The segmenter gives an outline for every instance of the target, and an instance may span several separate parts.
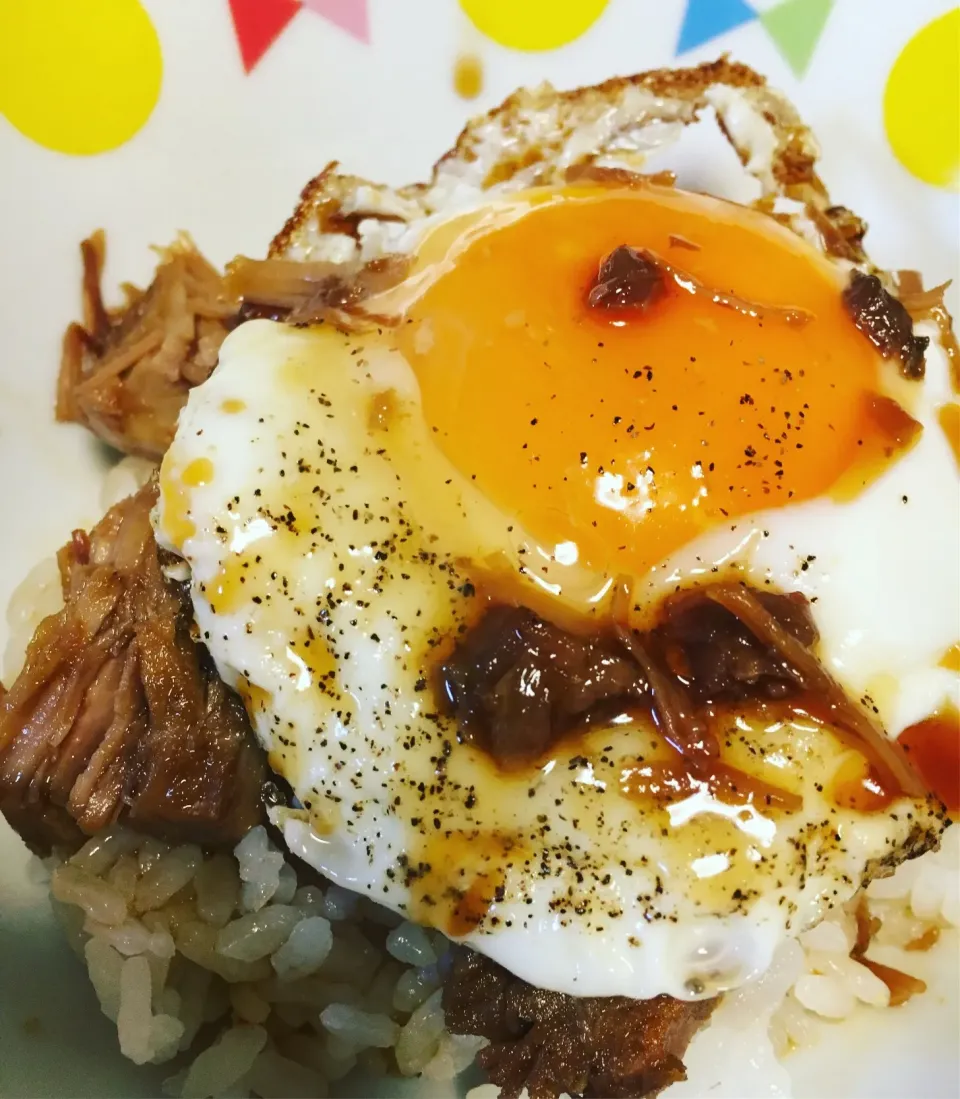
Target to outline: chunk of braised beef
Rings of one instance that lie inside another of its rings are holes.
[[[858,329],[868,337],[885,358],[899,358],[901,372],[906,378],[919,379],[924,376],[925,366],[924,354],[929,343],[929,337],[914,335],[912,318],[903,304],[886,290],[877,276],[854,271],[843,293],[843,302]]]
[[[663,272],[660,266],[648,253],[622,244],[606,256],[600,263],[597,278],[588,293],[587,300],[588,306],[595,309],[618,309],[644,307],[652,303],[659,295],[663,287]]]
[[[157,489],[151,485],[113,507],[87,537],[75,533],[59,555],[64,601],[63,610],[43,620],[30,643],[22,671],[6,692],[0,692],[0,811],[31,846],[42,853],[54,846],[72,847],[121,818],[166,839],[232,845],[261,819],[265,762],[239,698],[222,682],[206,649],[192,638],[192,612],[187,587],[167,579],[149,520]]]
[[[779,652],[759,640],[747,625],[725,608],[708,597],[705,588],[683,593],[666,601],[663,621],[655,632],[655,640],[672,672],[686,680],[696,702],[752,698],[779,699],[796,692],[800,685],[796,670]],[[757,598],[785,629],[808,648],[817,641],[817,633],[806,598],[800,593],[784,594],[756,591]]]
[[[478,1055],[477,1063],[500,1089],[501,1099],[516,1099],[526,1089],[530,1099],[554,1099],[561,1095],[631,1099],[655,1096],[667,1086],[686,1077],[681,1059],[693,1035],[708,1018],[717,1001],[682,1002],[664,995],[646,1001],[621,997],[577,997],[536,989],[488,959],[468,949],[458,948],[443,990],[443,1006],[447,1025],[453,1033],[482,1035],[491,1041]]]
[[[642,698],[647,684],[639,667],[615,640],[582,638],[545,622],[529,609],[501,606],[492,608],[466,636],[440,670],[441,696],[458,719],[461,739],[477,743],[497,761],[505,766],[539,757],[563,731],[627,701]]]

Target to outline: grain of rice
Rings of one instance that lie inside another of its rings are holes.
[[[332,1034],[351,1043],[358,1049],[370,1047],[386,1048],[395,1044],[400,1031],[399,1025],[386,1015],[372,1014],[347,1004],[335,1003],[324,1009],[320,1016],[323,1026]]]
[[[202,860],[200,848],[195,845],[183,845],[166,852],[153,863],[137,884],[134,896],[134,907],[136,911],[143,912],[161,907],[192,880]]]
[[[424,928],[409,921],[406,921],[386,935],[386,949],[391,955],[400,961],[410,965],[421,966],[434,964],[439,958]]]
[[[421,1005],[440,985],[439,973],[435,965],[416,969],[407,969],[398,979],[393,995],[392,1005],[394,1009],[403,1012],[411,1012]]]
[[[136,854],[132,853],[121,856],[107,874],[106,879],[124,898],[128,905],[132,904],[140,872],[138,860]]]
[[[849,957],[845,952],[828,953],[810,952],[807,957],[807,964],[811,972],[835,976],[859,1000],[871,1006],[886,1007],[890,1000],[890,991],[887,985],[866,967]]]
[[[225,1031],[215,1043],[199,1055],[190,1067],[181,1089],[182,1099],[208,1099],[224,1094],[248,1072],[268,1040],[265,1028],[257,1026],[238,1026]]]
[[[135,956],[125,960],[120,973],[120,999],[117,1020],[118,1036],[121,1052],[136,1064],[143,1064],[176,1051],[184,1027],[179,1020],[164,1014],[153,1016],[151,1009],[152,992],[149,965],[143,956]]]
[[[254,962],[275,952],[284,944],[301,916],[300,911],[292,906],[271,905],[255,912],[250,912],[230,922],[217,933],[216,951],[226,957],[246,962]]]
[[[124,959],[122,955],[101,938],[94,937],[88,940],[84,949],[84,953],[88,968],[88,972],[103,1013],[113,1022],[117,1021],[120,1002],[120,977]]]
[[[183,1031],[183,1025],[179,1019],[169,1013],[162,1013],[153,1017],[151,1038],[153,1051],[150,1063],[161,1064],[175,1056],[179,1048],[179,1044]]]
[[[115,925],[125,921],[127,914],[127,906],[123,896],[115,889],[101,879],[92,876],[69,864],[64,864],[55,871],[51,879],[52,895],[61,902],[77,905],[92,919],[102,924]]]
[[[239,903],[240,883],[236,862],[227,855],[218,854],[205,860],[198,869],[194,880],[197,912],[201,919],[214,926],[221,927],[227,923]]]
[[[185,923],[177,929],[175,940],[179,951],[196,964],[211,970],[230,983],[262,981],[271,975],[271,967],[266,957],[250,962],[232,958],[219,952],[216,947],[218,933],[216,929],[199,921]]]
[[[791,992],[774,1014],[770,1026],[770,1038],[776,1052],[780,1055],[786,1054],[792,1046],[805,1046],[813,1044],[816,1038],[815,1016],[804,1008]]]
[[[246,912],[259,911],[271,898],[279,887],[280,870],[284,863],[283,856],[271,842],[265,828],[260,824],[247,833],[234,850],[242,883],[241,904]]]
[[[134,854],[143,839],[134,833],[119,827],[111,827],[91,838],[69,859],[69,864],[93,876],[99,876],[107,874],[120,856]]]
[[[473,1063],[477,1053],[488,1044],[488,1040],[477,1036],[453,1035],[445,1030],[441,1037],[437,1051],[429,1062],[423,1067],[422,1074],[425,1079],[448,1080],[460,1074]]]
[[[830,1019],[844,1019],[853,1012],[855,1005],[855,996],[842,980],[833,975],[813,974],[805,974],[797,980],[793,991],[798,1001],[809,1010]]]
[[[810,930],[800,936],[801,945],[808,951],[848,954],[853,946],[856,938],[848,935],[845,927],[839,921],[828,919],[823,921]]]
[[[396,1043],[395,1053],[399,1070],[405,1076],[417,1075],[436,1053],[444,1029],[444,1018],[441,1003],[441,993],[439,989],[415,1010],[401,1031]]]
[[[150,1060],[154,1051],[151,1039],[151,984],[149,966],[144,958],[133,957],[124,960],[120,974],[120,999],[117,1020],[117,1029],[121,1053],[138,1064],[143,1064]]]
[[[151,931],[137,920],[129,919],[119,925],[113,927],[93,922],[88,919],[84,925],[87,933],[108,943],[122,955],[129,956],[149,952],[160,958],[172,958],[175,952],[175,945],[168,931],[161,929]]]
[[[311,975],[323,964],[332,948],[333,937],[329,921],[320,916],[306,916],[296,924],[287,939],[272,955],[271,963],[280,981],[290,981]]]

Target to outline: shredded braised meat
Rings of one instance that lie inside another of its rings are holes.
[[[347,314],[364,300],[395,285],[407,271],[408,261],[404,256],[384,256],[366,264],[295,260],[279,258],[260,260],[239,256],[228,265],[226,279],[230,293],[242,302],[242,318],[266,317],[292,324],[306,324],[338,319],[343,314]]]
[[[950,314],[945,303],[944,296],[951,284],[951,279],[928,290],[924,290],[921,275],[915,271],[904,270],[897,272],[896,278],[898,298],[914,322],[932,319],[938,326],[941,345],[949,360],[954,388],[960,391],[960,347]]]
[[[178,416],[191,388],[205,381],[217,363],[220,347],[231,330],[243,320],[264,317],[298,325],[321,322],[354,323],[350,314],[360,302],[394,285],[407,270],[406,260],[390,255],[363,265],[237,257],[222,277],[185,235],[163,251],[152,284],[144,291],[126,284],[126,301],[120,308],[108,309],[102,300],[101,277],[105,254],[105,235],[98,231],[80,245],[83,263],[83,324],[71,324],[64,336],[56,406],[57,420],[83,424],[110,445],[124,452],[160,459],[174,438]]]
[[[216,366],[220,345],[237,320],[239,302],[231,296],[222,278],[185,236],[163,251],[152,284],[144,291],[126,284],[126,301],[121,308],[107,309],[101,295],[101,276],[105,253],[105,237],[100,231],[81,244],[83,264],[83,323],[70,325],[64,337],[56,410],[58,420],[82,423],[112,446],[129,453],[160,459],[173,439],[177,420],[190,388],[205,380]]]
[[[539,758],[566,733],[641,703],[650,708],[665,739],[681,757],[692,775],[707,782],[736,782],[736,774],[719,764],[720,746],[702,715],[707,704],[726,701],[796,699],[849,738],[866,754],[884,788],[916,797],[925,797],[925,788],[898,743],[890,740],[828,674],[812,651],[818,636],[804,596],[756,591],[742,584],[717,583],[682,592],[664,601],[658,626],[644,633],[622,626],[605,636],[584,637],[548,623],[526,608],[493,606],[460,640],[439,671],[440,699],[457,718],[460,738],[479,745],[499,765],[507,768]],[[770,790],[767,796],[788,804],[782,792]]]
[[[682,1058],[691,1038],[710,1016],[717,1000],[681,1001],[663,995],[646,1001],[618,997],[577,997],[536,989],[481,955],[459,947],[444,986],[442,1001],[447,1025],[453,1033],[484,1035],[491,1043],[477,1055],[477,1063],[501,1089],[501,1099],[517,1099],[525,1088],[531,1099],[553,1099],[560,1095],[630,1099],[655,1096],[670,1084],[686,1078]]]
[[[89,535],[77,531],[58,556],[66,606],[42,622],[30,643],[22,672],[0,700],[0,811],[32,847],[72,846],[123,816],[142,830],[176,841],[187,840],[205,844],[234,843],[260,820],[264,763],[240,700],[222,683],[205,649],[191,638],[192,613],[186,586],[166,579],[148,516],[157,492],[151,485],[111,509]]]

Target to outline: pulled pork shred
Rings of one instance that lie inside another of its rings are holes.
[[[30,643],[23,671],[5,693],[0,690],[0,812],[35,850],[75,846],[123,816],[139,829],[173,840],[207,844],[234,843],[260,820],[263,761],[240,700],[222,683],[205,649],[191,639],[191,608],[185,587],[166,579],[149,520],[157,489],[151,484],[110,510],[89,535],[77,531],[58,556],[66,606],[42,622]]]
[[[353,328],[352,316],[361,302],[396,285],[408,271],[409,261],[405,256],[387,255],[364,264],[323,261],[303,261],[278,258],[260,260],[239,256],[227,266],[226,283],[230,294],[242,301],[242,318],[265,317],[297,325],[330,321]],[[395,318],[379,318],[383,322],[396,323]]]
[[[217,363],[220,347],[231,330],[247,318],[267,318],[293,324],[333,323],[351,329],[360,323],[358,304],[397,283],[407,271],[407,259],[390,255],[363,265],[236,257],[223,276],[201,255],[189,237],[182,234],[172,245],[159,251],[161,259],[150,287],[144,291],[125,284],[126,303],[118,309],[107,309],[102,298],[101,277],[105,254],[105,235],[99,230],[81,244],[83,267],[83,324],[71,324],[64,335],[55,414],[60,422],[80,422],[108,444],[124,452],[159,460],[173,440],[179,415],[191,388],[205,381]],[[371,323],[395,323],[394,319],[363,315]]]
[[[119,309],[107,309],[101,294],[101,277],[105,254],[105,236],[100,230],[81,243],[83,266],[83,324],[71,324],[64,336],[56,406],[57,420],[81,423],[118,450],[158,460],[172,442],[178,416],[191,387],[207,379],[216,364],[221,343],[237,321],[240,303],[230,295],[223,278],[204,258],[185,234],[160,253],[161,261],[147,291],[125,285],[126,303]]]
[[[718,999],[685,1002],[662,995],[649,1000],[635,1000],[624,997],[578,997],[534,988],[487,958],[458,947],[441,996],[447,1025],[453,1033],[482,1035],[491,1043],[477,1054],[477,1063],[501,1089],[500,1099],[517,1099],[525,1089],[531,1099],[552,1099],[560,1095],[592,1097],[653,1097],[669,1085],[686,1077],[681,1059],[693,1035],[707,1021]]]

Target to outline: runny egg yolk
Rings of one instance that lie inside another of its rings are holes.
[[[863,486],[875,468],[911,442],[919,425],[880,393],[880,358],[853,323],[842,302],[843,275],[835,265],[763,213],[651,183],[634,189],[579,187],[536,198],[523,215],[465,233],[449,251],[441,272],[409,307],[398,339],[418,376],[428,422],[445,454],[491,499],[525,526],[556,558],[614,572],[642,574],[705,530],[737,516]],[[641,307],[605,309],[587,305],[602,259],[624,244],[654,259],[662,274],[659,294]]]

